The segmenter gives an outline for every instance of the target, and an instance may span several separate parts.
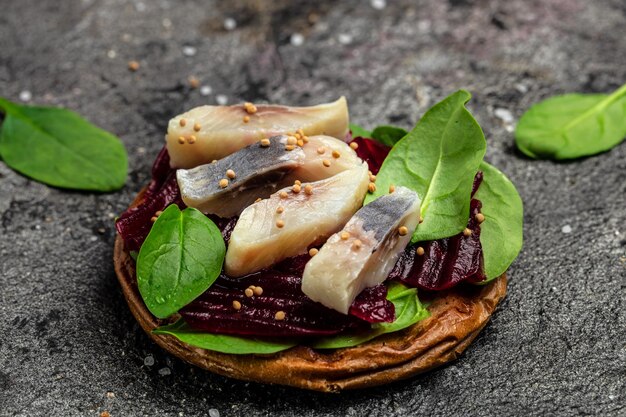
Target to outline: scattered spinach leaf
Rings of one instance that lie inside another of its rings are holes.
[[[359,137],[363,137],[367,138],[371,137],[371,132],[360,126],[355,124],[350,124],[349,127],[353,138]]]
[[[509,179],[500,171],[488,163],[484,162],[479,166],[484,176],[482,182],[474,196],[482,202],[481,213],[486,217],[481,226],[480,240],[483,252],[484,270],[487,280],[481,283],[485,283],[496,278],[505,272],[520,252],[523,242],[523,203],[516,189]]]
[[[412,237],[412,242],[440,239],[457,234],[466,227],[473,179],[486,150],[486,143],[482,130],[465,105],[472,96],[467,91],[459,90],[428,110],[412,131],[394,145],[386,158],[377,176],[377,192],[366,196],[366,204],[387,193],[390,185],[401,185],[416,191],[422,200],[421,211],[423,222],[417,228]]]
[[[392,147],[405,136],[409,133],[406,130],[398,127],[385,125],[381,125],[376,127],[372,132],[370,137],[385,145]]]
[[[66,109],[47,107],[21,106],[0,97],[0,110],[6,114],[0,133],[0,153],[5,163],[16,171],[43,183],[62,188],[107,192],[117,190],[125,184],[127,173],[127,155],[123,145],[118,138],[86,121],[77,114]]]
[[[190,345],[204,349],[230,354],[271,354],[288,349],[298,344],[297,341],[281,339],[247,338],[230,335],[214,334],[198,331],[191,328],[181,319],[174,323],[153,330],[153,334],[170,335],[176,337],[181,341]]]
[[[373,339],[381,335],[398,331],[406,328],[428,317],[429,313],[425,306],[421,304],[417,295],[417,289],[408,287],[398,282],[391,282],[388,287],[388,292],[387,299],[395,305],[396,318],[393,323],[379,323],[372,325],[372,330],[368,332],[349,333],[318,339],[311,346],[318,349],[333,349],[349,347],[358,345]]]
[[[610,149],[623,141],[626,134],[626,84],[610,95],[598,94],[589,95],[583,94],[569,94],[553,97],[532,106],[522,117],[517,125],[515,133],[516,145],[525,154],[533,158],[544,159],[569,159],[596,154]]]
[[[172,203],[156,220],[140,249],[137,261],[136,271],[139,290],[148,309],[158,318],[165,318],[176,312],[207,290],[220,274],[225,254],[225,244],[220,231],[215,224],[198,210],[189,207],[182,211]]]

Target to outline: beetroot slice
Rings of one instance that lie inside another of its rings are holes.
[[[362,159],[367,162],[370,170],[375,175],[378,173],[383,162],[389,152],[390,148],[374,140],[361,137],[357,137],[351,141],[355,143],[359,146],[356,150],[357,155]]]
[[[386,287],[381,285],[361,294],[352,308],[359,313],[359,317],[341,314],[309,299],[300,289],[302,280],[300,276],[273,270],[266,270],[240,278],[230,278],[222,274],[211,287],[196,300],[182,309],[179,313],[192,328],[213,333],[258,336],[287,337],[300,336],[325,336],[339,333],[347,329],[369,329],[368,321],[360,319],[361,316],[376,320],[379,316],[387,320],[394,318],[393,304],[386,300]],[[245,296],[245,290],[252,285],[263,288],[262,295]],[[386,303],[390,305],[373,310],[375,314],[368,314],[368,306],[379,306]],[[276,314],[280,312],[284,313],[284,318],[278,319]],[[238,310],[234,307],[234,302],[241,303]]]
[[[162,181],[158,178],[152,181],[147,191],[148,197],[145,198],[143,203],[136,207],[128,209],[120,215],[115,224],[117,231],[124,240],[126,249],[130,251],[138,251],[150,231],[152,224],[151,220],[158,210],[164,210],[169,204],[177,204],[181,209],[185,207],[180,195],[180,191],[176,179],[176,175],[174,170],[170,170]]]

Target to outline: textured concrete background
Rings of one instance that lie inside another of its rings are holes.
[[[250,1],[82,0],[50,1],[0,0],[0,95],[12,99],[69,107],[122,138],[130,155],[130,177],[120,193],[102,195],[61,191],[30,181],[0,164],[0,415],[95,416],[107,409],[113,416],[366,415],[626,415],[626,142],[603,155],[568,163],[532,161],[514,151],[512,127],[528,105],[553,94],[572,91],[609,92],[626,81],[626,2],[589,0],[517,1],[459,0],[421,2],[363,1],[294,3]],[[485,131],[489,144],[487,159],[509,175],[525,200],[525,248],[511,269],[509,295],[485,330],[460,360],[424,376],[380,388],[334,396],[239,382],[200,371],[164,353],[140,331],[127,308],[116,281],[111,260],[114,236],[113,217],[122,211],[148,179],[150,164],[161,146],[168,118],[199,104],[248,100],[304,105],[329,101],[344,93],[350,101],[352,119],[368,127],[387,122],[409,127],[429,106],[460,87],[475,94],[470,106]],[[126,68],[129,60],[139,60],[141,68],[133,73]],[[189,76],[199,79],[200,88],[190,88]]]

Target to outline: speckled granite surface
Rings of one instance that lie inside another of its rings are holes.
[[[20,1],[0,0],[0,94],[8,98],[69,107],[122,138],[131,157],[128,185],[120,193],[104,195],[69,192],[48,188],[18,175],[0,164],[0,416],[96,416],[105,409],[113,416],[245,416],[564,415],[626,415],[626,142],[605,154],[569,163],[530,161],[514,151],[512,125],[530,104],[551,94],[571,91],[607,92],[626,82],[626,4],[620,0],[489,1],[485,0],[414,1],[276,2],[127,1],[117,0]],[[205,373],[165,354],[142,333],[128,311],[116,281],[111,260],[114,236],[113,217],[122,211],[148,179],[150,164],[161,146],[168,118],[196,104],[250,100],[302,105],[325,102],[345,93],[350,102],[353,120],[368,127],[385,121],[408,127],[432,104],[460,87],[475,94],[470,106],[485,131],[489,144],[487,159],[511,176],[525,202],[525,249],[510,270],[509,295],[481,335],[458,361],[426,375],[380,388],[335,396],[239,382]],[[129,60],[139,60],[140,69],[133,73],[126,68]],[[197,77],[200,87],[192,89],[187,78]]]

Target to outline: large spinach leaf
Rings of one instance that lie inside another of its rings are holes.
[[[66,109],[42,107],[21,106],[0,97],[0,109],[6,114],[0,133],[0,154],[7,165],[19,172],[38,181],[61,188],[97,191],[112,191],[120,188],[125,184],[127,173],[127,156],[123,145],[116,137],[84,120],[77,114]]]
[[[486,143],[482,130],[471,114],[465,107],[471,96],[467,91],[459,90],[428,110],[412,131],[395,144],[385,160],[377,176],[377,192],[366,196],[366,204],[383,194],[387,193],[390,185],[401,185],[416,191],[422,200],[421,211],[423,222],[417,228],[412,238],[413,242],[439,239],[455,235],[466,227],[473,179],[486,150]]]
[[[139,290],[148,309],[158,318],[165,318],[176,312],[207,290],[220,274],[225,254],[225,244],[219,229],[213,222],[196,209],[188,208],[182,211],[175,205],[170,205],[157,219],[141,247],[137,260],[137,278]]]
[[[480,169],[483,173],[483,180],[474,197],[482,202],[481,212],[485,218],[481,226],[480,240],[483,252],[484,270],[487,280],[481,283],[486,283],[504,273],[520,252],[523,242],[523,206],[521,198],[511,181],[501,172],[490,164],[484,162],[480,165]]]
[[[391,282],[388,286],[388,292],[387,299],[394,303],[396,318],[393,323],[379,323],[372,325],[372,330],[367,332],[349,333],[318,339],[311,346],[318,349],[335,349],[356,346],[384,334],[398,331],[406,328],[428,317],[429,313],[427,309],[421,304],[417,295],[417,289],[408,287],[397,282]]]
[[[533,106],[522,116],[515,130],[516,145],[525,154],[533,158],[568,159],[591,155],[608,150],[620,143],[626,135],[626,84],[610,95],[596,94],[592,95],[578,94],[569,94],[550,98]]]
[[[190,345],[204,349],[230,354],[271,354],[288,349],[298,344],[298,342],[293,340],[277,339],[251,338],[241,337],[230,335],[213,334],[199,331],[192,329],[181,319],[174,323],[154,329],[152,333],[170,335],[176,337],[181,341]]]

